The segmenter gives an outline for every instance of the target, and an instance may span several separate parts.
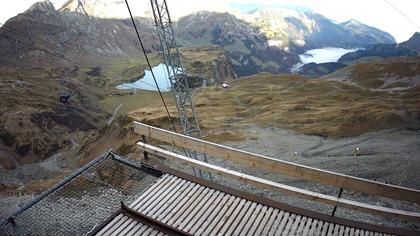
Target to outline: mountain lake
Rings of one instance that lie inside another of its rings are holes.
[[[359,48],[348,49],[342,48],[328,47],[324,47],[326,48],[320,48],[308,50],[304,53],[299,55],[301,62],[294,65],[292,69],[291,68],[292,72],[297,72],[300,68],[302,66],[306,64],[314,62],[315,63],[337,62],[340,58],[342,56],[347,53],[352,52],[359,50]]]
[[[121,84],[116,87],[118,89],[124,90],[131,89],[135,90],[137,89],[146,90],[157,91],[157,90],[152,74],[150,70],[145,70],[145,75],[137,80],[133,82]],[[152,68],[153,73],[155,76],[158,85],[161,91],[166,92],[171,90],[171,87],[170,82],[168,78],[168,75],[165,64],[162,63]]]

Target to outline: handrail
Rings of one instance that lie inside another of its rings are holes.
[[[143,150],[155,155],[165,158],[178,161],[199,169],[217,174],[224,177],[228,177],[247,184],[251,184],[255,186],[276,191],[281,192],[301,198],[326,204],[364,212],[372,214],[401,219],[420,221],[420,213],[395,209],[379,206],[367,204],[341,198],[298,188],[279,183],[231,170],[211,164],[200,161],[147,144],[138,141],[137,145]]]
[[[347,175],[319,169],[285,161],[229,147],[195,138],[158,128],[135,121],[133,125],[134,131],[147,137],[155,139],[172,144],[172,145],[205,153],[209,155],[226,159],[242,164],[267,170],[289,176],[313,181],[346,189],[399,200],[404,200],[416,203],[420,203],[420,190],[412,189],[404,187],[377,182]]]

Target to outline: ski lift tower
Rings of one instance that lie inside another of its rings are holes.
[[[181,125],[183,129],[183,134],[197,138],[201,138],[201,132],[194,108],[186,74],[181,61],[181,57],[176,42],[174,32],[172,27],[172,23],[167,5],[166,0],[150,0],[156,27],[160,42],[166,68],[169,78]],[[187,151],[187,156],[207,162],[206,156],[192,151]]]

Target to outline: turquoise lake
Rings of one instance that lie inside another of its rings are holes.
[[[144,77],[140,78],[136,81],[119,85],[116,88],[121,90],[134,89],[157,91],[157,90],[152,74],[150,70],[145,70],[145,74]],[[168,78],[168,75],[165,64],[162,63],[152,68],[152,70],[155,76],[158,85],[161,90],[166,92],[171,90],[171,87],[170,82]]]

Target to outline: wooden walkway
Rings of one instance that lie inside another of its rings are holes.
[[[237,195],[230,191],[223,191],[170,174],[165,174],[134,202],[130,206],[134,211],[151,218],[163,224],[168,225],[179,230],[187,235],[320,235],[392,235],[392,233],[385,233],[380,230],[365,229],[371,226],[365,223],[365,227],[357,227],[353,221],[342,220],[349,223],[338,223],[313,217],[303,211],[295,212],[295,208],[285,205],[285,207],[277,207],[269,202],[265,205],[263,201],[255,201]],[[166,235],[157,228],[148,225],[135,218],[120,212],[111,217],[108,222],[95,231],[95,235]]]

